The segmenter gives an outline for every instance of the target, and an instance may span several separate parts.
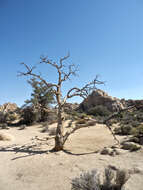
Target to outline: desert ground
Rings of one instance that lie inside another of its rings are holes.
[[[101,155],[98,151],[102,150],[104,146],[108,147],[116,144],[113,138],[108,129],[104,126],[99,124],[89,128],[81,129],[72,134],[66,143],[65,147],[65,151],[55,152],[50,152],[54,144],[54,140],[51,135],[50,138],[52,139],[46,140],[49,134],[45,133],[41,133],[41,126],[39,125],[31,126],[27,127],[23,130],[21,130],[17,127],[12,127],[8,130],[4,129],[0,130],[0,134],[4,134],[9,135],[10,140],[4,141],[0,141],[0,190],[70,190],[71,188],[71,181],[73,177],[79,176],[81,172],[90,170],[94,169],[103,170],[106,166],[110,165],[115,166],[118,168],[123,168],[135,170],[140,172],[132,174],[126,185],[126,190],[143,190],[143,151],[142,149],[136,152],[130,152],[126,151],[122,154],[114,156],[105,155]],[[54,124],[49,127],[53,128],[57,124]],[[123,137],[118,137],[121,141]]]

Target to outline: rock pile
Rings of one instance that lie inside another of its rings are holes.
[[[13,103],[7,102],[9,103],[6,103],[0,106],[0,111],[4,113],[13,112],[17,110],[18,106],[14,103]]]

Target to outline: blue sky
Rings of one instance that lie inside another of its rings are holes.
[[[0,86],[0,104],[7,102],[15,102],[19,105],[22,105],[26,99],[30,97],[31,87],[26,83],[27,78],[23,77],[17,77],[17,71],[25,69],[18,63],[23,62],[30,65],[38,63],[40,55],[44,54],[57,61],[60,57],[66,55],[70,50],[70,57],[69,62],[79,65],[79,77],[75,78],[71,81],[66,83],[63,89],[64,93],[69,88],[76,85],[81,86],[94,78],[96,74],[100,74],[100,79],[107,82],[104,86],[97,86],[106,91],[111,95],[121,98],[143,99],[143,0],[0,0]],[[51,67],[43,67],[39,69],[47,76],[47,80],[52,81],[56,79],[56,74]],[[78,98],[72,101],[80,101]]]

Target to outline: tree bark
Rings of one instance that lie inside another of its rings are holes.
[[[63,126],[63,120],[64,120],[62,107],[60,106],[59,105],[58,112],[58,120],[56,132],[55,141],[55,145],[54,150],[57,151],[63,150],[64,144],[64,137],[63,134],[64,136],[63,132],[64,134]]]

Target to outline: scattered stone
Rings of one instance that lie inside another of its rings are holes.
[[[119,155],[124,154],[128,152],[127,150],[121,149],[117,148],[119,149],[115,149],[116,155]]]
[[[141,147],[139,144],[132,142],[124,142],[123,141],[122,146],[121,148],[127,150],[134,151],[136,151],[142,148]]]
[[[111,148],[104,147],[104,148],[100,153],[104,155],[108,155],[115,156],[116,154],[115,150]]]
[[[120,148],[117,146],[113,146],[110,148],[104,147],[103,149],[100,153],[104,155],[108,155],[113,156],[120,155],[128,152],[126,151],[128,150],[124,150]],[[118,148],[115,148],[116,147]]]
[[[20,130],[24,130],[26,127],[26,125],[24,124],[20,126],[19,129]]]

